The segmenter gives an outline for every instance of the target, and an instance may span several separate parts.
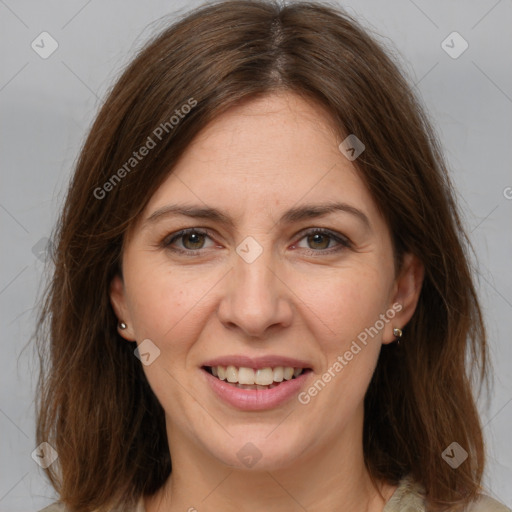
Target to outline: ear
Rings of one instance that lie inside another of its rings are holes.
[[[120,335],[128,341],[135,341],[133,326],[126,303],[126,299],[124,283],[120,275],[116,275],[112,280],[110,286],[110,301],[118,320],[118,326],[117,328]],[[127,326],[125,330],[119,327],[120,322],[124,322]]]
[[[393,328],[399,328],[403,330],[413,315],[419,299],[424,277],[424,266],[417,256],[410,253],[406,253],[403,258],[401,269],[396,279],[393,287],[391,303],[389,305],[389,311],[393,310],[396,314],[386,325],[384,332],[382,341],[386,344],[398,339],[393,333]]]

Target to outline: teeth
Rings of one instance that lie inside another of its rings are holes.
[[[228,382],[233,383],[237,383],[238,381],[238,371],[236,367],[232,366],[227,366],[226,371],[226,378]]]
[[[226,380],[230,383],[236,384],[240,387],[246,389],[267,389],[268,386],[274,387],[273,383],[277,383],[297,377],[303,372],[303,368],[284,367],[280,366],[272,368],[268,367],[255,370],[251,368],[243,367],[238,368],[234,366],[230,365],[226,367],[222,366],[211,367],[212,374],[222,380]]]
[[[253,385],[256,383],[255,380],[255,374],[253,370],[249,368],[241,367],[238,371],[238,383],[241,384],[249,385]],[[263,384],[259,382],[258,382],[258,384]]]
[[[242,389],[263,390],[271,389],[277,386],[279,384],[273,383],[269,386],[259,385],[246,385],[237,383],[233,385],[235,386]]]
[[[267,386],[273,383],[273,372],[272,368],[266,367],[268,368],[258,369],[255,373],[255,383],[259,385],[262,385]]]
[[[273,376],[274,382],[282,382],[284,378],[284,368],[282,367],[277,367],[273,369]]]
[[[294,369],[291,367],[285,367],[284,370],[284,379],[287,380],[291,380],[293,376],[294,372]]]

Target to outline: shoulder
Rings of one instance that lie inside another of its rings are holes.
[[[383,512],[425,512],[425,495],[423,486],[413,480],[410,476],[405,476],[399,483],[394,493],[384,507]]]
[[[510,508],[490,497],[483,494],[476,500],[467,508],[467,512],[512,512]]]
[[[426,512],[426,507],[425,494],[423,486],[413,480],[410,476],[405,476],[400,482],[393,495],[384,508],[383,512]],[[465,512],[512,512],[512,510],[494,499],[481,493],[478,498],[465,508]]]

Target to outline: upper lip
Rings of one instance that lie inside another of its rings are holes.
[[[230,366],[258,369],[269,367],[273,368],[281,366],[285,367],[304,368],[302,369],[311,368],[311,364],[306,361],[284,356],[270,355],[254,357],[250,357],[243,355],[228,355],[214,358],[204,362],[201,366],[207,366],[211,367],[220,366]]]

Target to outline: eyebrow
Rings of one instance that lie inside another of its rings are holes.
[[[371,229],[371,225],[369,220],[365,213],[355,207],[343,202],[330,202],[323,204],[309,204],[289,209],[282,215],[277,224],[289,224],[311,219],[322,217],[337,212],[342,212],[350,214],[362,222],[367,228]],[[193,218],[211,220],[232,228],[234,225],[233,219],[219,210],[214,208],[183,204],[182,205],[172,204],[158,209],[151,214],[143,223],[143,227],[154,223],[161,219],[171,216],[185,216]]]

